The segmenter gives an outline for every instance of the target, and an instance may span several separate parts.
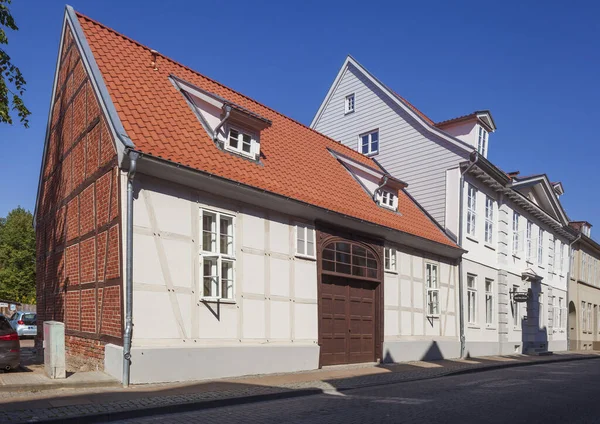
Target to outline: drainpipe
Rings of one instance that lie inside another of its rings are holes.
[[[464,297],[463,288],[464,284],[463,271],[463,261],[461,256],[459,264],[459,312],[460,334],[460,357],[464,359],[466,348],[464,315]],[[464,184],[464,176],[477,162],[479,158],[479,153],[473,152],[469,157],[470,162],[467,168],[461,173],[459,187],[460,185],[459,204],[459,211],[460,215],[459,220],[458,242],[461,247],[463,242],[463,224]]]
[[[380,190],[386,185],[388,180],[388,176],[384,174],[383,178],[383,182],[374,190],[373,195],[373,200],[376,201],[377,201],[377,195]]]
[[[566,318],[567,324],[567,328],[565,328],[567,339],[567,350],[570,350],[570,334],[569,311],[569,305],[570,299],[569,295],[570,279],[572,271],[571,269],[572,257],[573,256],[572,247],[575,243],[581,239],[581,234],[577,234],[579,235],[568,245],[569,252],[568,257],[568,264],[567,281],[566,308],[566,312],[567,316]],[[579,321],[576,313],[575,324],[575,329]],[[578,306],[577,303],[575,306],[576,310]],[[575,266],[574,261],[573,262],[573,266]],[[576,283],[574,287],[577,287]]]
[[[125,293],[126,297],[125,302],[126,313],[125,322],[123,366],[123,387],[128,387],[130,382],[130,377],[132,330],[133,325],[132,320],[133,294],[133,181],[135,176],[139,154],[135,151],[129,150],[128,154],[130,161],[127,180],[127,199],[126,256],[126,286]]]
[[[219,131],[224,124],[229,119],[231,111],[231,106],[227,105],[225,105],[225,115],[224,117],[218,124],[215,128],[213,134],[213,140],[215,143],[218,139],[218,135]]]

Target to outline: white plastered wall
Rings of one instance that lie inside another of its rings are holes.
[[[316,261],[295,257],[295,218],[237,203],[233,201],[138,174],[135,181],[134,220],[134,241],[132,382],[151,382],[222,377],[236,375],[313,369],[318,366],[317,323],[317,280]],[[200,209],[225,213],[234,217],[235,272],[234,299],[220,302],[203,300],[199,240],[201,228]],[[156,365],[150,358],[162,359],[170,354],[173,360],[189,365],[188,370],[178,374],[175,370],[169,375],[151,369]],[[193,361],[208,356],[217,356],[210,366],[199,370]],[[219,362],[219,358],[236,358],[237,351],[242,365],[235,367]]]
[[[397,268],[395,272],[386,271],[384,285],[384,362],[397,362],[411,360],[454,358],[460,356],[460,349],[458,335],[457,289],[458,281],[458,266],[426,256],[416,251],[400,250],[397,246]],[[440,315],[435,317],[427,316],[425,270],[427,262],[436,265],[439,273],[439,299]]]

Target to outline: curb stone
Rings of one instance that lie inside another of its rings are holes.
[[[321,388],[292,389],[281,386],[281,390],[271,393],[255,395],[237,396],[219,399],[205,400],[171,404],[152,407],[118,411],[87,414],[67,417],[61,417],[46,419],[39,419],[33,418],[21,422],[28,423],[63,423],[67,424],[111,422],[123,420],[140,418],[157,415],[163,415],[186,412],[192,412],[200,410],[276,400],[280,400],[322,394],[328,392]],[[562,362],[567,362],[596,359],[600,359],[600,355],[588,356],[546,359],[541,361],[521,362],[510,362],[499,364],[488,364],[462,369],[452,370],[431,375],[412,378],[402,380],[351,385],[336,390],[342,392],[367,387],[381,386],[427,380],[444,377],[502,369]]]

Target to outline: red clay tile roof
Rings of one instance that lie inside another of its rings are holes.
[[[472,112],[472,113],[465,115],[438,122],[434,124],[437,127],[442,127],[447,125],[453,123],[469,119],[475,117],[477,117],[478,112]]]
[[[162,55],[158,55],[156,72],[152,67],[150,49],[78,13],[79,21],[125,130],[139,151],[185,165],[206,172],[369,222],[411,234],[450,246],[457,247],[403,191],[399,193],[399,215],[376,205],[371,198],[326,148],[332,149],[372,168],[381,169],[373,160],[237,92]],[[168,79],[171,74],[224,98],[272,121],[272,125],[261,132],[261,166],[232,154],[227,154],[217,148],[181,94]]]
[[[429,124],[432,126],[436,125],[433,120],[432,120],[412,104],[405,98],[401,96],[397,93],[393,91],[392,91],[395,96],[396,96],[423,119]]]

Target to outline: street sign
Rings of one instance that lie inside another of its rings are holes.
[[[0,307],[7,307],[9,306],[8,303],[2,302],[0,302]]]
[[[529,298],[528,293],[526,292],[522,293],[514,292],[512,297],[514,301],[520,303],[527,302]]]
[[[13,311],[17,310],[16,309],[16,305],[15,304],[11,304],[10,306],[10,310]]]

